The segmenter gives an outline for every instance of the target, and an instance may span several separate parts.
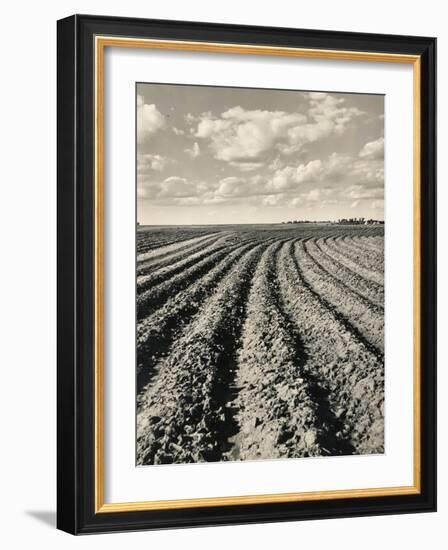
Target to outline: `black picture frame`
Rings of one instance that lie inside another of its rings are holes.
[[[57,109],[58,249],[58,359],[57,406],[58,426],[57,489],[58,495],[57,528],[73,534],[314,519],[333,518],[435,511],[436,507],[436,101],[436,38],[263,27],[77,15],[57,21],[57,81],[58,103]],[[95,217],[94,174],[95,156],[94,99],[94,39],[96,35],[268,46],[415,55],[421,58],[421,134],[420,138],[421,194],[420,224],[421,240],[421,315],[420,319],[421,353],[420,385],[421,389],[421,486],[418,494],[270,503],[155,510],[122,511],[95,513],[95,441],[94,336]]]

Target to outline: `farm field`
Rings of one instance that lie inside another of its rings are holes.
[[[136,306],[137,310],[136,447],[137,465],[384,453],[384,225],[307,224],[187,226],[139,226],[137,234]]]

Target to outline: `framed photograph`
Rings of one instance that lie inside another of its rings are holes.
[[[435,63],[436,40],[431,38],[75,15],[58,22],[58,528],[73,534],[434,511],[436,506],[436,406]]]

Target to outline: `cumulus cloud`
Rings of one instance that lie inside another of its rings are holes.
[[[267,167],[269,171],[275,171],[280,169],[284,167],[285,166],[285,162],[278,156],[271,161]]]
[[[284,204],[285,200],[285,195],[283,194],[269,194],[271,195],[267,195],[262,198],[261,203],[265,206],[279,206]]]
[[[384,187],[371,188],[367,188],[361,185],[354,185],[349,187],[345,190],[345,194],[348,198],[353,199],[359,200],[364,199],[379,199],[383,198],[384,194]]]
[[[306,143],[316,141],[333,133],[341,134],[352,120],[364,113],[355,107],[345,107],[345,100],[325,93],[311,93],[306,96],[309,104],[307,113],[261,110],[247,110],[239,106],[232,107],[217,117],[209,113],[202,113],[194,135],[198,138],[207,141],[216,159],[229,162],[248,163],[257,163],[266,152],[276,149],[284,155],[299,151]]]
[[[192,124],[196,122],[197,122],[198,118],[192,114],[190,113],[186,113],[188,114],[184,115],[184,119],[187,123],[188,124]]]
[[[298,124],[305,120],[304,116],[298,113],[291,114],[280,111],[266,111],[258,110],[248,111],[239,106],[226,110],[219,119],[208,116],[203,116],[197,127],[196,137],[209,140],[210,146],[216,158],[225,161],[252,162],[265,152],[272,148],[276,140],[284,137],[287,130],[291,125]]]
[[[291,207],[295,207],[302,206],[303,204],[303,198],[301,197],[295,197],[289,201],[288,205]]]
[[[352,177],[355,169],[355,162],[350,156],[334,153],[324,160],[315,159],[306,163],[290,164],[286,165],[277,159],[269,167],[272,173],[268,186],[271,191],[281,192],[287,190],[300,189],[301,184],[315,182],[331,182],[346,179]]]
[[[314,142],[320,139],[325,138],[333,134],[342,134],[350,122],[364,113],[357,108],[344,106],[345,100],[327,93],[315,92],[308,93],[309,105],[307,120],[306,124],[302,124],[291,127],[288,131],[288,142],[287,144],[292,151],[299,150],[305,143]],[[285,152],[289,152],[286,147]]]
[[[152,199],[159,205],[193,206],[210,205],[239,205],[275,208],[280,207],[305,209],[309,208],[314,209],[336,204],[356,207],[369,204],[371,208],[381,209],[384,193],[380,161],[333,153],[326,158],[287,164],[282,161],[273,161],[270,170],[255,174],[242,172],[219,179],[212,178],[199,182],[192,182],[183,177],[172,176],[163,180],[145,181],[143,177],[139,184],[139,197]]]
[[[370,186],[384,185],[384,166],[381,160],[366,159],[368,160],[354,161],[351,171],[352,176],[358,180],[358,182]]]
[[[158,196],[162,198],[165,197],[184,197],[193,196],[196,191],[195,185],[187,181],[184,177],[173,176],[172,177],[166,178],[160,185],[161,188]]]
[[[198,143],[196,142],[195,141],[191,149],[187,148],[183,151],[187,154],[192,158],[197,158],[200,154],[200,148]]]
[[[185,133],[185,131],[176,127],[173,127],[173,130],[174,134],[180,136],[180,135],[184,135]]]
[[[137,137],[138,143],[141,143],[149,137],[153,135],[166,126],[165,118],[164,117],[157,108],[155,104],[146,104],[142,96],[138,94],[137,99]]]
[[[263,167],[265,163],[259,162],[248,162],[232,161],[228,164],[231,166],[236,168],[242,172],[248,172],[256,170]]]
[[[197,186],[193,183],[189,182],[186,178],[175,176],[171,176],[161,181],[140,179],[137,183],[137,197],[143,199],[170,199],[192,197],[196,197],[198,193]]]
[[[308,94],[310,101],[309,115],[319,124],[327,125],[331,124],[335,132],[342,133],[349,122],[354,118],[364,113],[355,107],[348,107],[344,106],[345,101],[344,98],[334,96],[328,93],[318,92],[312,92]]]
[[[228,197],[232,196],[235,197],[248,197],[256,195],[261,195],[266,194],[267,180],[261,176],[241,177],[230,176],[220,180],[216,193],[217,196]]]
[[[226,196],[237,194],[241,194],[243,187],[246,182],[244,179],[230,176],[219,181],[218,194]]]
[[[325,162],[325,177],[329,179],[333,179],[344,178],[350,175],[354,168],[355,162],[351,156],[343,154],[335,153],[331,153]]]
[[[300,164],[296,166],[291,166],[289,165],[275,171],[269,184],[271,189],[278,191],[292,188],[304,182],[316,181],[322,174],[324,169],[322,161],[318,160],[314,160],[304,164]]]
[[[384,159],[384,139],[385,138],[381,137],[374,141],[366,143],[361,150],[359,154],[361,158],[376,160],[377,159]]]
[[[306,199],[312,202],[314,202],[319,201],[322,197],[324,195],[329,193],[327,191],[320,188],[316,188],[311,190],[306,194]]]
[[[338,198],[332,198],[334,197],[338,197],[339,189],[323,188],[313,188],[306,191],[291,194],[290,192],[271,194],[266,194],[259,197],[260,202],[263,206],[276,207],[312,207],[313,209],[330,204],[334,204],[338,202]]]
[[[163,171],[165,167],[174,161],[164,156],[157,154],[152,154],[148,153],[144,154],[140,153],[137,156],[137,171],[139,175],[149,174],[153,171],[157,171],[159,172]]]

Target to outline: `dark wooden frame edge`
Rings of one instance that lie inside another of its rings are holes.
[[[58,317],[57,428],[57,527],[72,534],[283,521],[436,511],[436,38],[261,27],[76,15],[57,21],[57,84],[58,101],[57,112],[57,193],[58,269],[57,312]],[[96,35],[202,41],[409,54],[421,56],[421,341],[421,493],[416,495],[359,498],[303,502],[240,505],[170,510],[103,513],[94,513],[94,284],[94,61],[93,40]]]

